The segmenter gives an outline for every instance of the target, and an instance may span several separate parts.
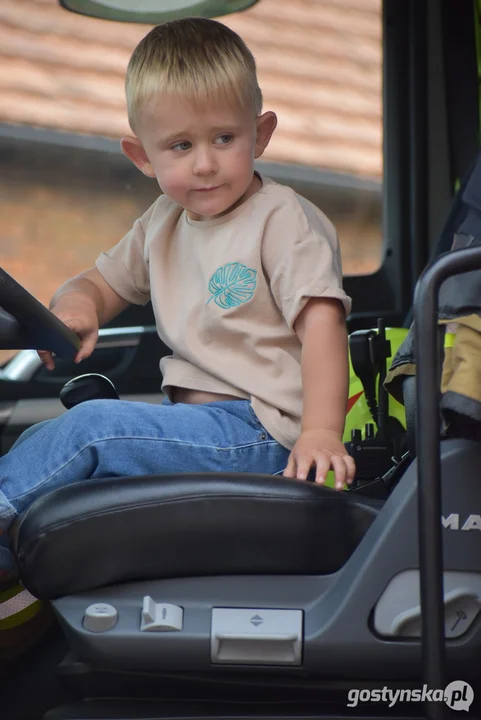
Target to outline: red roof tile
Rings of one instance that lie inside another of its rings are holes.
[[[279,119],[278,127],[264,156],[265,160],[303,164],[319,168],[379,178],[382,171],[381,146],[382,131],[381,84],[381,0],[338,0],[263,0],[246,12],[219,18],[242,36],[255,55],[266,109],[275,109]],[[18,123],[74,132],[119,137],[129,131],[126,116],[123,86],[125,69],[133,49],[150,26],[107,22],[79,16],[63,10],[55,0],[2,0],[0,7],[0,122]]]

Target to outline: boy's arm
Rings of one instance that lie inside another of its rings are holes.
[[[344,309],[338,300],[326,298],[311,298],[296,320],[294,327],[302,345],[301,368],[302,372],[303,402],[302,433],[293,449],[284,474],[302,479],[306,478],[312,465],[316,465],[316,482],[323,483],[330,467],[334,470],[336,478],[336,488],[341,489],[346,481],[352,482],[355,472],[354,461],[347,453],[342,440],[346,416],[348,393],[348,343]]]
[[[348,368],[348,339],[344,313],[341,303],[337,300],[321,298],[311,298],[298,317],[294,326],[302,345],[302,358],[301,362],[303,393],[302,431],[323,429],[332,431],[341,439],[344,430],[349,387]]]
[[[81,347],[74,359],[77,363],[91,355],[97,343],[99,327],[104,325],[115,317],[130,304],[116,293],[103,278],[97,268],[94,267],[68,280],[57,290],[52,299],[49,306],[53,313],[81,338]],[[49,371],[54,368],[54,360],[50,351],[39,351],[39,355]]]
[[[94,267],[66,281],[56,292],[52,298],[49,306],[52,311],[55,307],[57,312],[66,309],[72,310],[76,309],[80,312],[91,311],[95,313],[99,327],[103,326],[128,307],[130,303],[117,294],[104,279],[96,267]]]

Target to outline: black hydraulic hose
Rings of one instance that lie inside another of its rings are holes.
[[[415,333],[417,368],[416,398],[417,402],[416,440],[418,473],[418,521],[423,662],[425,676],[424,680],[430,690],[443,689],[445,685],[445,644],[443,578],[443,547],[441,523],[442,507],[441,497],[440,426],[439,406],[440,388],[440,356],[438,344],[438,297],[441,284],[450,276],[481,269],[481,248],[470,248],[452,252],[440,258],[425,271],[417,283],[414,302]],[[444,704],[439,702],[427,703],[426,709],[429,720],[443,720],[445,716]]]

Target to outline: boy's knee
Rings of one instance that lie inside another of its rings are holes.
[[[114,412],[119,410],[120,401],[111,399],[95,399],[82,402],[69,409],[67,414],[71,417],[78,416],[96,417]]]
[[[102,437],[105,433],[109,434],[114,431],[125,416],[125,412],[124,407],[126,403],[118,400],[108,399],[96,399],[83,402],[68,410],[64,417],[67,424],[63,426],[67,432],[78,433],[81,438]]]

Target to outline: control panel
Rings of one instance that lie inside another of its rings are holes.
[[[302,664],[303,635],[303,611],[298,609],[248,608],[211,608],[209,635],[206,632],[206,642],[210,642],[210,659],[213,664],[299,666]],[[139,612],[136,628],[139,633],[176,633],[181,634],[184,629],[184,609],[176,604],[155,601],[151,596],[146,595],[139,604]],[[84,629],[92,633],[117,633],[121,612],[111,604],[99,602],[88,606],[84,612],[83,621]]]

